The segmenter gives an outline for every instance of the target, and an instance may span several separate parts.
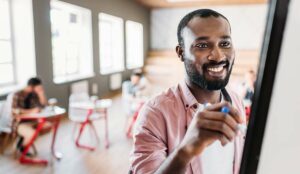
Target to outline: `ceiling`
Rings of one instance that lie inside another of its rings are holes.
[[[135,0],[137,1],[143,5],[144,5],[150,8],[167,8],[186,7],[194,7],[205,6],[224,5],[236,5],[255,4],[262,4],[267,3],[267,0]]]

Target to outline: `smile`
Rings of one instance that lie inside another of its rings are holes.
[[[224,66],[218,66],[220,67],[215,67],[207,68],[208,71],[217,72],[221,72],[224,68]]]
[[[216,65],[210,66],[209,65],[206,69],[208,73],[208,75],[214,78],[222,78],[226,76],[226,72],[227,64],[225,63],[223,64]]]

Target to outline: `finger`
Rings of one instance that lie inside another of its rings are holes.
[[[238,125],[238,124],[234,118],[230,115],[225,113],[220,112],[216,112],[212,111],[210,112],[206,112],[204,113],[203,111],[202,116],[201,118],[215,121],[219,121],[224,122],[228,125],[229,125],[232,130],[236,130],[236,129]]]
[[[240,112],[235,108],[228,102],[222,102],[220,103],[214,104],[207,107],[205,109],[209,111],[219,111],[219,112],[221,111],[223,107],[227,107],[229,110],[228,114],[229,114],[239,123],[244,123],[244,121],[241,116]]]
[[[204,129],[212,131],[216,131],[224,135],[224,136],[231,141],[232,140],[233,140],[236,135],[236,132],[229,127],[226,123],[220,121],[216,121],[204,119],[203,119],[198,122],[198,127]]]
[[[230,140],[225,137],[224,135],[220,134],[219,135],[218,140],[219,140],[222,146],[224,146],[229,143],[230,143]]]

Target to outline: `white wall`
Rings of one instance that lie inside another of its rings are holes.
[[[219,12],[228,18],[231,24],[233,41],[236,48],[237,49],[253,50],[260,49],[264,32],[266,16],[267,14],[267,5],[261,4],[263,5],[250,5],[228,6],[223,6],[201,7],[202,8],[210,8]],[[151,11],[151,50],[174,50],[177,43],[177,26],[181,18],[186,14],[198,8],[168,8],[164,9],[155,9]]]
[[[299,161],[300,155],[300,95],[299,91],[300,87],[299,74],[300,58],[299,60],[300,20],[299,15],[300,1],[291,0],[290,3],[288,18],[285,30],[280,56],[272,97],[269,110],[268,120],[266,126],[266,130],[264,138],[258,170],[258,174],[293,174],[300,173]]]

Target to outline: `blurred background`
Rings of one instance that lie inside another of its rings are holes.
[[[129,154],[132,146],[131,129],[134,124],[135,116],[139,108],[139,104],[183,80],[185,74],[184,67],[176,55],[175,48],[177,44],[177,26],[181,18],[190,11],[201,8],[210,8],[219,12],[228,18],[231,24],[233,43],[236,50],[236,59],[229,86],[239,93],[244,100],[246,106],[250,106],[265,26],[268,7],[267,0],[60,0],[0,0],[0,109],[1,113],[0,120],[4,126],[0,129],[1,137],[0,173],[121,173],[127,173],[129,168]],[[9,94],[13,94],[23,89],[31,77],[37,77],[41,79],[46,99],[56,99],[47,102],[63,110],[60,116],[56,139],[55,148],[64,155],[59,161],[52,157],[50,147],[53,135],[49,132],[41,135],[33,142],[37,153],[36,157],[46,159],[47,165],[35,165],[23,161],[22,154],[16,154],[16,145],[18,141],[18,136],[11,136],[11,128],[6,129],[5,124],[14,120],[4,113],[5,108],[12,106],[8,101]],[[87,120],[78,121],[73,119],[70,113],[78,113],[75,109],[87,110],[82,112],[84,118],[92,111],[99,114],[99,118],[92,121],[100,140],[93,150],[80,147],[75,143],[81,131],[81,143],[93,146],[97,137],[93,137],[93,130],[82,124]],[[131,91],[130,83],[140,83],[141,88],[147,88],[146,92]],[[76,103],[76,93],[85,96],[85,103]],[[134,103],[132,98],[139,97],[139,101]],[[80,131],[82,127],[86,129]]]

